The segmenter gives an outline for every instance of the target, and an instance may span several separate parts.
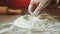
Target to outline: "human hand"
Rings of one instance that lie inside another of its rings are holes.
[[[32,15],[36,15],[37,16],[44,8],[48,6],[51,1],[52,0],[31,0],[30,4],[28,8],[28,12]]]

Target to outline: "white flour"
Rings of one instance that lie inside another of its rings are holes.
[[[43,15],[44,16],[34,17],[36,16],[24,15],[26,16],[22,16],[17,19],[14,23],[13,25],[18,27],[30,29],[41,29],[52,28],[57,25],[57,24],[55,23],[60,23],[56,21],[53,17],[49,16],[49,19],[48,17]],[[55,24],[56,24],[56,25],[55,25]]]
[[[43,15],[37,16],[39,17],[29,15],[26,15],[22,16],[15,20],[13,24],[12,25],[12,29],[7,32],[3,33],[4,34],[60,34],[60,22],[57,21],[57,20],[50,16]]]

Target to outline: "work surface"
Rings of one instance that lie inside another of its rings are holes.
[[[21,16],[19,15],[13,15],[15,16],[11,15],[7,16],[9,15],[0,15],[0,24],[7,23],[12,23],[19,17]],[[51,33],[52,32],[52,34],[54,34],[54,33],[59,34],[60,32],[60,27],[60,23],[55,24],[58,25],[59,25],[58,27],[56,26],[57,27],[53,26],[58,29],[55,30],[53,27],[53,32],[52,30],[50,33],[50,28],[49,31],[48,29],[44,31],[34,31],[36,30],[32,31],[34,30],[30,31],[30,33],[28,34],[32,33],[33,34],[37,34],[38,32],[38,34],[42,33],[41,32],[45,34],[47,31],[48,31],[48,34],[51,34]],[[21,33],[22,29],[21,30],[20,32],[20,27],[19,30],[19,34],[20,33]],[[13,32],[11,31],[6,34],[10,33],[9,34],[11,33],[12,34],[11,32]],[[0,29],[3,29],[3,27],[0,27]],[[13,34],[17,34],[15,32]],[[18,31],[18,30],[13,30],[16,31]],[[15,28],[17,28],[16,26]],[[28,30],[27,32],[29,32]],[[24,29],[23,28],[23,30],[24,30]],[[0,30],[0,32],[1,32],[1,31]],[[46,31],[46,32],[45,33],[45,31]],[[25,33],[24,32],[24,34],[25,34]],[[36,33],[35,33],[35,32],[36,32]]]
[[[19,17],[21,16],[19,15],[0,15],[0,24],[9,23],[13,23],[14,21],[15,20]]]

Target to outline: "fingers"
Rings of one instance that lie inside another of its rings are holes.
[[[40,3],[35,10],[34,9],[33,15],[37,16],[40,12]]]
[[[28,12],[32,15],[36,7],[38,6],[39,2],[32,2],[32,0],[28,8]]]
[[[44,8],[48,6],[51,0],[50,1],[42,2],[41,1],[35,10],[34,9],[33,15],[36,15],[37,16]]]
[[[31,3],[28,8],[28,12],[32,15],[33,13],[32,8],[33,10],[33,5]]]

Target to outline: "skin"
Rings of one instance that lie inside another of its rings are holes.
[[[28,11],[31,15],[34,15],[37,16],[38,14],[41,13],[41,11],[48,6],[50,4],[51,0],[31,0],[29,7],[28,7]],[[35,6],[36,5],[36,6]],[[35,8],[34,7],[35,7]],[[34,10],[33,10],[34,9]]]

